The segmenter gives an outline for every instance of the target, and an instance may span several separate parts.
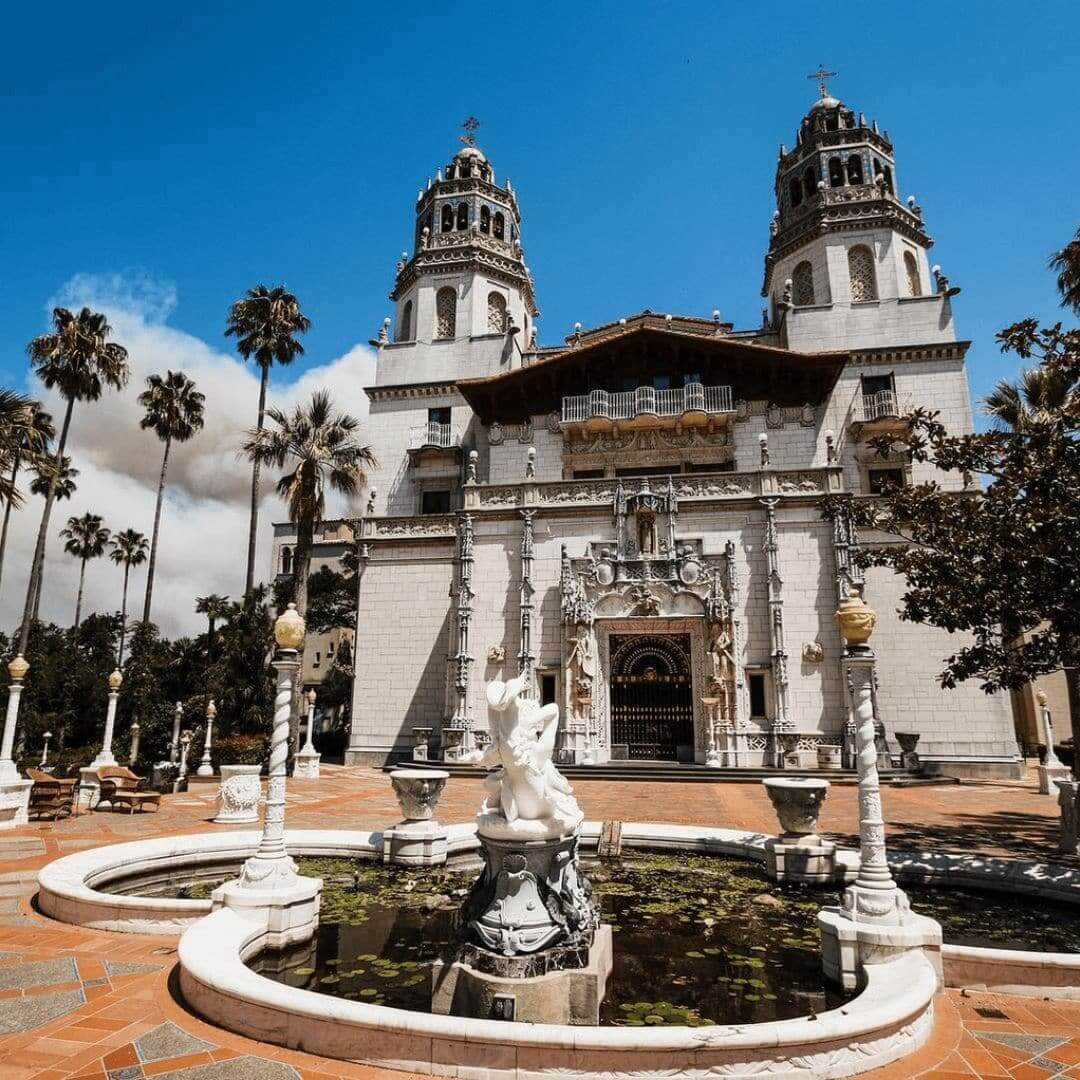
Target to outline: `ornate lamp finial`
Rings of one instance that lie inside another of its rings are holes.
[[[111,690],[118,691],[123,683],[123,677],[119,669],[117,669],[112,672],[108,678],[108,684]]]
[[[8,663],[8,669],[10,677],[15,681],[21,681],[26,675],[29,669],[29,665],[21,652],[12,660]]]
[[[459,141],[466,146],[473,147],[476,145],[476,132],[480,124],[479,120],[474,116],[471,115],[462,122],[463,134],[459,137]]]
[[[817,80],[819,84],[819,90],[821,98],[825,98],[829,96],[826,80],[830,77],[836,77],[839,73],[832,71],[826,70],[823,64],[819,64],[819,69],[808,75],[807,78],[813,80]]]
[[[285,612],[277,618],[274,624],[274,634],[277,645],[282,649],[298,650],[303,643],[306,629],[303,618],[299,615],[295,603],[289,603]]]

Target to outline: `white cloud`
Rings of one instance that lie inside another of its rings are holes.
[[[48,306],[88,305],[107,314],[116,340],[128,349],[131,378],[124,391],[106,391],[98,403],[76,403],[68,447],[80,475],[73,500],[55,504],[50,529],[41,616],[67,625],[73,614],[79,566],[63,550],[57,535],[70,514],[100,513],[113,531],[132,526],[150,536],[163,446],[152,433],[138,428],[142,412],[137,400],[148,374],[182,369],[206,396],[205,428],[188,443],[172,447],[154,590],[153,617],[166,635],[199,632],[204,621],[194,613],[194,597],[211,591],[239,597],[246,564],[250,468],[237,451],[244,432],[256,422],[258,369],[194,336],[165,325],[178,300],[175,287],[139,271],[102,276],[78,274],[67,282]],[[285,369],[272,370],[268,401],[286,408],[307,398],[317,387],[329,388],[338,406],[362,418],[368,413],[363,387],[373,380],[374,353],[359,344],[340,357],[294,376]],[[29,562],[43,503],[31,496],[24,509],[13,514],[0,594],[0,621],[10,630],[21,616]],[[122,571],[104,559],[88,565],[84,612],[118,610]],[[257,577],[268,577],[270,522],[286,516],[266,473],[260,517]],[[28,376],[26,388],[60,419],[61,400]],[[132,573],[128,612],[140,612],[145,581],[144,567]],[[347,509],[340,504],[329,508],[335,514]]]

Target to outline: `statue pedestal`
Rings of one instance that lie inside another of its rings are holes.
[[[596,929],[591,945],[586,949],[557,947],[524,957],[494,957],[495,962],[504,961],[504,971],[527,970],[537,973],[522,976],[482,969],[491,966],[492,953],[480,958],[482,950],[466,945],[457,961],[447,964],[440,959],[433,964],[431,1012],[436,1014],[566,1025],[596,1025],[612,967],[612,932],[610,926],[602,925]],[[559,966],[576,961],[580,966]]]
[[[93,810],[97,805],[100,794],[100,779],[97,771],[98,765],[80,767],[80,778],[77,799],[77,807],[79,811]]]
[[[220,767],[220,785],[217,797],[217,812],[212,822],[219,824],[252,823],[259,820],[258,808],[261,793],[260,780],[261,765],[227,764]]]
[[[28,779],[23,779],[16,774],[16,778],[0,780],[0,829],[6,829],[28,824],[28,804],[33,781]]]
[[[1042,795],[1058,795],[1057,781],[1067,781],[1071,779],[1071,770],[1059,761],[1054,764],[1041,764],[1036,767],[1039,779],[1039,790]]]
[[[266,929],[265,946],[272,949],[279,949],[296,943],[309,941],[317,929],[321,897],[322,879],[296,875],[289,884],[265,889],[247,887],[239,880],[232,880],[217,887],[211,895],[213,911],[225,906],[249,922],[265,924]]]
[[[769,877],[778,882],[791,883],[830,883],[838,879],[836,863],[836,845],[815,836],[807,837],[780,837],[765,841],[766,871]],[[839,873],[839,880],[843,880],[843,869]]]
[[[446,864],[448,830],[433,819],[416,821],[406,821],[383,830],[383,863],[411,866],[433,866]]]
[[[309,751],[305,749],[300,751],[295,757],[294,762],[293,776],[297,778],[318,779],[320,775],[320,766],[321,754],[313,750]]]

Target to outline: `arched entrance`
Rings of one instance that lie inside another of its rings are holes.
[[[638,760],[694,760],[694,728],[689,635],[612,635],[610,639],[611,742],[613,755]]]

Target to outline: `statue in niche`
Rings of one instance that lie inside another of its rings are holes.
[[[632,614],[650,617],[661,615],[661,607],[659,599],[651,593],[645,585],[638,584],[630,590],[629,596],[633,605]]]
[[[578,624],[575,628],[575,633],[570,639],[570,648],[567,663],[571,678],[572,696],[574,701],[590,701],[596,673],[596,659],[591,630],[583,624]]]
[[[521,696],[527,685],[527,675],[521,675],[507,682],[497,680],[487,683],[491,742],[478,764],[495,769],[485,781],[486,797],[479,814],[479,830],[486,836],[522,836],[528,839],[562,836],[573,832],[584,817],[568,782],[557,769],[552,760],[559,719],[558,704],[541,706],[533,700]]]
[[[733,653],[731,636],[723,626],[717,626],[709,646],[709,654],[712,670],[710,674],[710,680],[714,686],[719,687],[729,684],[734,680],[735,668],[735,661]]]
[[[653,511],[646,509],[639,509],[635,516],[637,528],[637,549],[640,557],[651,557],[657,555],[658,549],[656,522],[656,516]]]

